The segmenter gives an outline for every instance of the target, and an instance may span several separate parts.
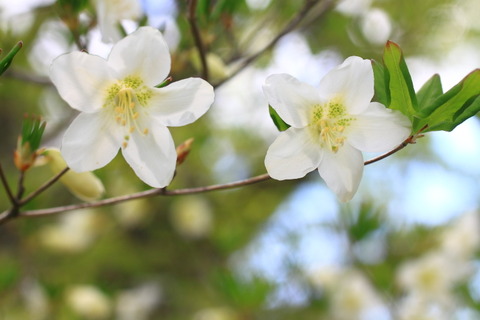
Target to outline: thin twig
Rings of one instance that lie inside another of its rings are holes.
[[[379,156],[366,161],[364,163],[365,166],[379,161],[386,158],[395,153],[401,150],[411,143],[412,143],[413,136],[411,136],[404,141],[398,146],[394,149],[386,153]]]
[[[12,191],[9,185],[5,175],[3,169],[2,165],[0,163],[0,178],[3,186],[12,205],[16,205],[16,201]]]
[[[189,188],[173,190],[159,189],[152,189],[132,194],[115,197],[110,198],[91,203],[85,203],[56,207],[52,208],[26,211],[20,214],[21,217],[36,217],[50,215],[63,212],[86,208],[92,208],[115,204],[131,200],[156,196],[168,196],[183,195],[203,193],[212,191],[229,189],[252,184],[270,179],[268,173],[250,178],[234,182],[194,188]],[[0,216],[0,222],[1,220],[1,214]]]
[[[209,77],[209,71],[206,56],[206,52],[204,44],[202,40],[200,32],[197,25],[196,16],[197,0],[189,0],[188,7],[188,13],[187,15],[192,35],[199,54],[202,67],[202,78],[207,81]]]
[[[31,210],[22,212],[13,209],[0,213],[0,224],[5,222],[8,218],[13,218],[13,211],[17,217],[40,217],[79,209],[99,207],[110,205],[137,199],[158,196],[171,196],[195,194],[219,190],[225,190],[248,185],[271,179],[268,174],[263,174],[254,177],[229,183],[206,186],[200,187],[169,190],[165,188],[159,189],[152,189],[132,194],[119,196],[89,203],[84,203],[55,207],[44,209]],[[409,137],[394,149],[378,157],[365,161],[363,165],[368,165],[381,160],[399,151],[404,148],[409,144],[415,143],[417,138],[422,137],[421,133],[429,126],[425,126],[415,134]],[[53,178],[38,190],[31,194],[19,203],[15,202],[17,209],[48,187],[61,177],[68,169],[66,168],[60,174]],[[18,199],[22,198],[20,192]]]
[[[51,186],[61,178],[69,169],[70,168],[66,167],[60,172],[42,185],[36,190],[31,193],[23,199],[18,203],[19,207],[24,205],[40,194]]]
[[[418,132],[410,136],[394,149],[384,154],[366,161],[365,160],[364,165],[368,165],[377,162],[386,158],[401,150],[410,144],[415,144],[417,139],[423,137],[422,132],[424,132],[428,127],[428,125],[423,126]]]
[[[232,78],[239,73],[248,66],[273,47],[282,37],[296,29],[316,4],[322,2],[319,0],[306,0],[304,6],[298,13],[277,35],[262,49],[243,60],[239,67],[234,71],[226,78],[215,84],[214,87],[218,87]],[[333,3],[332,1],[326,0],[323,7],[318,14],[319,16],[323,14],[330,8]]]
[[[17,207],[20,200],[22,198],[25,191],[24,182],[25,175],[25,171],[21,170],[20,169],[20,174],[19,174],[17,190],[16,201],[15,199]]]

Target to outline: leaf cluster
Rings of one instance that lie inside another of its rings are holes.
[[[480,69],[474,70],[444,94],[439,74],[435,74],[415,93],[411,76],[402,51],[398,44],[388,41],[385,47],[382,62],[372,61],[375,80],[375,95],[374,100],[379,102],[392,109],[400,111],[412,121],[412,133],[435,131],[450,131],[467,119],[477,114],[480,109],[480,101],[478,97],[480,93]]]

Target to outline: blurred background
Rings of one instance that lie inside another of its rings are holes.
[[[236,320],[271,319],[480,319],[479,208],[480,190],[480,127],[478,118],[471,118],[451,132],[431,133],[386,160],[367,166],[358,193],[350,203],[339,203],[315,172],[297,181],[269,181],[232,190],[185,196],[149,198],[101,208],[80,210],[43,218],[18,219],[0,226],[0,319],[149,319]],[[344,0],[340,1],[246,0],[199,0],[194,13],[207,53],[210,83],[215,86],[216,100],[209,113],[193,124],[170,130],[177,145],[194,136],[195,140],[190,156],[179,168],[170,189],[224,183],[265,173],[263,161],[267,148],[279,133],[268,115],[268,106],[261,90],[265,79],[271,73],[288,73],[315,87],[325,73],[351,55],[380,60],[388,38],[402,46],[416,89],[435,73],[440,73],[445,92],[480,64],[480,3],[476,0]],[[6,52],[20,39],[25,44],[9,69],[0,79],[0,160],[12,185],[18,177],[12,158],[24,113],[43,115],[48,123],[43,145],[58,148],[62,134],[76,114],[61,100],[48,78],[48,67],[56,56],[83,47],[89,52],[106,58],[113,44],[102,42],[96,1],[76,0],[0,0],[0,47]],[[142,0],[140,14],[126,15],[121,23],[127,33],[146,23],[163,31],[172,53],[173,80],[202,75],[202,67],[188,20],[189,1]],[[120,156],[109,165],[95,172],[106,187],[106,198],[147,189]],[[57,184],[29,204],[27,209],[36,209],[80,202],[62,184]],[[53,175],[46,166],[31,169],[26,178],[27,192],[33,190]],[[0,210],[8,209],[8,200],[4,191],[0,192]]]

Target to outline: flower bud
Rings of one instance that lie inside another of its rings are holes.
[[[193,145],[194,140],[193,138],[189,138],[181,144],[176,148],[177,158],[177,165],[179,165],[183,163],[188,155],[191,149],[192,143]]]
[[[105,190],[101,181],[91,172],[85,172],[79,173],[69,170],[59,179],[69,190],[73,195],[82,200],[87,201],[93,201],[99,199],[103,194]],[[58,149],[53,148],[49,148],[44,153],[47,160],[53,173],[57,174],[67,167],[67,165]]]
[[[46,122],[42,121],[40,117],[37,117],[25,115],[22,125],[22,132],[17,141],[17,146],[14,152],[14,164],[20,171],[24,172],[34,165],[36,158],[42,152],[39,148],[46,124]]]

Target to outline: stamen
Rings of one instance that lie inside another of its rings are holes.
[[[311,120],[312,121],[310,126],[313,134],[322,147],[330,150],[335,153],[343,146],[346,140],[344,133],[346,128],[354,118],[348,117],[345,108],[341,102],[342,101],[337,99],[323,105],[314,105]]]

